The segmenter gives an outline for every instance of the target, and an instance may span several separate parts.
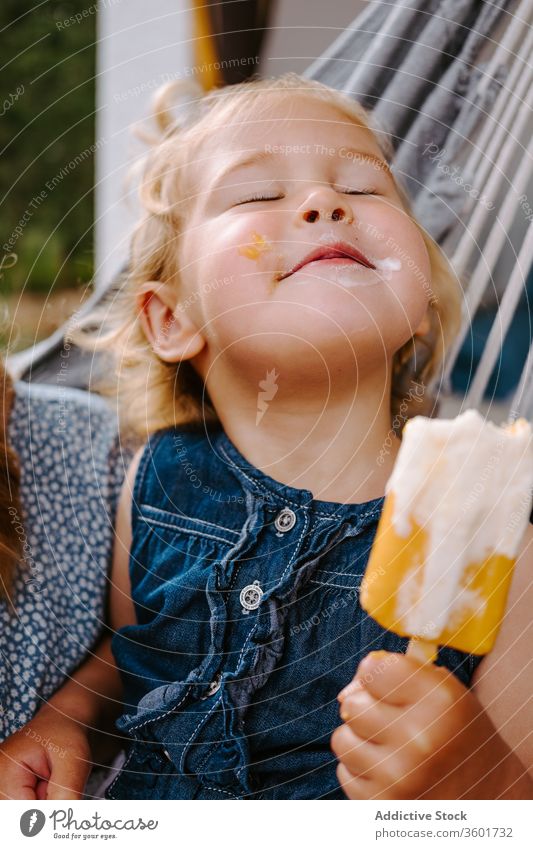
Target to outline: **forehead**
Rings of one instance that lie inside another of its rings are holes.
[[[308,158],[319,151],[323,154],[339,148],[344,145],[362,148],[380,159],[384,158],[374,134],[354,116],[349,115],[333,102],[328,102],[305,93],[291,92],[265,92],[264,96],[253,100],[244,99],[228,120],[214,120],[211,132],[194,151],[188,174],[191,190],[199,190],[213,180],[221,171],[247,154],[274,149],[301,151]]]

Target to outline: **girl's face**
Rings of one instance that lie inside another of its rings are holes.
[[[192,202],[180,242],[181,298],[207,343],[202,355],[203,370],[221,355],[245,372],[276,368],[309,379],[311,364],[334,375],[348,364],[368,367],[389,363],[394,353],[413,335],[426,313],[430,288],[430,263],[421,232],[405,212],[384,158],[371,132],[355,123],[333,106],[305,96],[277,97],[245,117],[243,123],[215,130],[211,141],[201,146],[191,172],[190,194]]]

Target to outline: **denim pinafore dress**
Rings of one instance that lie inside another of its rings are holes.
[[[331,733],[340,723],[336,695],[351,680],[360,661],[370,650],[404,651],[408,641],[382,628],[360,608],[359,591],[384,499],[358,504],[340,504],[315,500],[310,491],[281,484],[248,463],[221,429],[199,432],[184,427],[161,431],[146,443],[133,491],[130,573],[137,623],[119,630],[113,639],[113,650],[124,681],[124,712],[116,726],[131,739],[123,767],[106,792],[109,799],[345,799],[336,777],[336,760],[330,748]],[[480,658],[443,648],[438,659],[467,686]]]

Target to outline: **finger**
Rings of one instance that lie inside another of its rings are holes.
[[[332,738],[332,749],[337,755],[341,763],[351,776],[365,784],[351,785],[355,792],[365,792],[364,798],[402,798],[396,794],[401,791],[402,785],[408,772],[404,762],[389,747],[365,741],[359,741],[359,746],[353,743],[357,739],[345,725],[337,729]]]
[[[46,800],[47,798],[48,784],[48,780],[40,779],[37,781],[36,794],[38,800]]]
[[[401,706],[419,702],[437,689],[447,687],[451,674],[442,668],[431,665],[422,665],[417,661],[402,654],[379,652],[381,653],[371,653],[361,661],[357,671],[357,676],[362,682],[365,688],[376,700],[380,700],[391,705]]]
[[[399,795],[394,789],[394,786],[388,787],[383,787],[379,784],[369,779],[364,779],[352,775],[348,769],[342,763],[337,766],[337,777],[340,785],[350,800],[384,800],[405,798],[403,794]]]
[[[36,800],[37,798],[36,794],[31,788],[21,787],[20,786],[11,792],[0,792],[0,800],[16,800],[20,801],[25,800]]]
[[[370,778],[373,770],[384,756],[387,750],[382,746],[360,738],[345,724],[338,727],[334,732],[330,740],[331,749],[339,760],[344,763],[353,775]]]
[[[82,797],[85,786],[90,770],[90,764],[88,760],[78,755],[70,754],[69,756],[55,759],[52,766],[52,773],[48,784],[47,799],[52,800],[77,800]]]
[[[384,744],[391,740],[391,728],[398,719],[398,709],[385,703],[377,701],[365,688],[354,691],[342,701],[340,708],[340,715],[354,733],[361,739]]]
[[[349,683],[349,684],[340,691],[337,696],[337,700],[342,704],[342,703],[349,695],[357,693],[364,689],[364,685],[361,679],[356,676]]]
[[[343,791],[350,800],[362,800],[371,798],[370,791],[372,787],[371,783],[365,779],[352,775],[343,763],[339,763],[336,770],[337,778]]]
[[[12,759],[6,756],[2,758],[2,778],[0,794],[2,798],[18,800],[35,800],[37,797],[37,786],[40,776],[33,770],[23,763],[19,763]]]
[[[7,788],[0,790],[0,800],[36,800],[37,798],[35,790],[30,786],[19,783],[11,785]]]
[[[49,767],[45,750],[39,746],[28,751],[23,747],[16,745],[10,745],[4,744],[0,753],[0,757],[1,773],[26,769],[37,775],[45,777],[49,775]]]

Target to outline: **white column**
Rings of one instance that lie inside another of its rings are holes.
[[[145,148],[131,133],[131,126],[148,115],[151,97],[158,86],[171,77],[186,77],[192,64],[191,21],[190,4],[181,0],[100,0],[98,7],[96,157],[95,218],[95,281],[97,286],[106,284],[121,268],[128,256],[130,234],[138,215],[136,186],[126,186],[129,169]]]

